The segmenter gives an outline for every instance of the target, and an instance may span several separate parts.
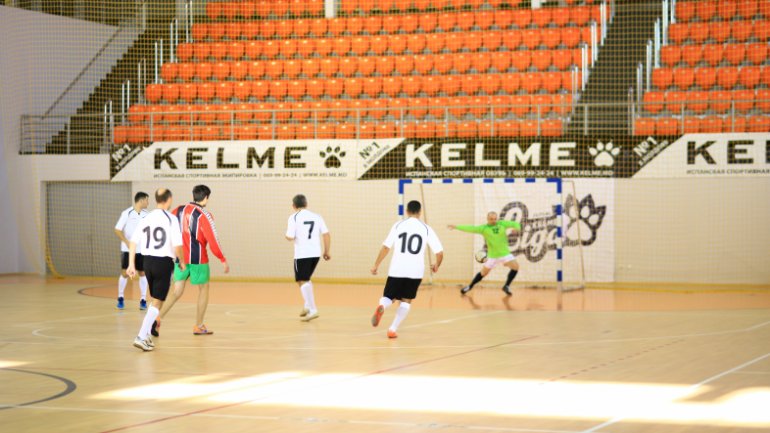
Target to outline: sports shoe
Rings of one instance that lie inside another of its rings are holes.
[[[151,351],[155,348],[154,347],[149,345],[146,340],[142,340],[137,336],[133,342],[133,346],[138,348],[144,351]]]
[[[160,319],[156,319],[153,323],[151,329],[151,335],[155,337],[159,337],[159,333],[158,329],[160,326]]]
[[[152,348],[155,348],[155,346],[154,342],[150,336],[149,336],[144,340],[147,345]]]
[[[373,327],[377,327],[384,313],[385,308],[381,305],[379,305],[376,309],[374,314],[371,319],[371,323]]]
[[[147,303],[145,299],[141,299],[140,302],[139,309],[142,310],[146,310],[147,308]]]
[[[118,297],[117,302],[116,308],[121,310],[124,309],[124,298],[122,297]]]
[[[206,324],[202,324],[200,327],[196,326],[194,326],[193,330],[193,334],[196,335],[206,335],[213,334],[213,331],[208,330],[205,325]]]
[[[310,309],[304,308],[303,309],[299,315],[300,317],[304,317],[308,315]]]
[[[468,285],[469,286],[462,287],[460,291],[461,295],[465,295],[466,294],[471,290],[472,290],[472,287]]]
[[[315,313],[309,313],[305,316],[301,318],[301,321],[308,322],[315,319],[319,317],[319,313],[317,312],[313,312]]]
[[[508,285],[504,285],[502,288],[502,289],[505,293],[507,296],[511,296],[512,294]]]
[[[394,331],[389,329],[387,332],[387,337],[390,339],[394,339],[398,337],[397,333]]]

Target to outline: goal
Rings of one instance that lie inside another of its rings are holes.
[[[522,224],[521,233],[509,233],[509,248],[520,263],[520,271],[514,284],[530,288],[552,288],[561,292],[584,289],[586,278],[579,205],[574,181],[552,178],[449,178],[445,179],[402,179],[398,181],[398,215],[403,217],[406,203],[411,199],[423,202],[423,219],[434,228],[442,228],[449,224],[485,224],[487,212],[496,211],[500,219],[517,221]],[[475,252],[486,248],[483,237],[455,231],[445,232],[442,241],[450,255],[461,255],[460,261],[454,259],[452,269],[442,269],[442,280],[463,282],[483,266],[474,259]],[[498,266],[484,281],[504,281],[507,270]]]

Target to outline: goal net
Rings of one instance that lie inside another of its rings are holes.
[[[591,281],[611,281],[613,271],[611,244],[611,222],[607,220],[607,207],[596,203],[612,199],[611,191],[606,191],[608,183],[604,182],[601,190],[590,188],[581,195],[576,181],[557,178],[497,179],[468,178],[464,179],[408,179],[399,181],[398,213],[402,215],[405,204],[410,200],[421,200],[424,204],[424,218],[428,224],[439,230],[446,250],[452,255],[462,255],[462,259],[452,261],[456,266],[441,271],[440,281],[464,283],[484,265],[475,261],[475,252],[487,249],[482,236],[456,231],[443,230],[450,224],[485,225],[488,212],[497,212],[500,219],[516,221],[522,224],[521,233],[509,233],[509,248],[520,264],[520,270],[513,285],[531,288],[557,288],[564,291],[583,289],[589,276]],[[497,283],[505,280],[508,268],[496,267],[484,281]]]

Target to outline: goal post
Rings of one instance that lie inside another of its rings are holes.
[[[406,203],[413,199],[422,201],[424,212],[430,211],[431,217],[430,225],[442,232],[445,248],[453,257],[452,268],[441,274],[440,280],[447,282],[454,281],[462,282],[480,269],[481,265],[474,260],[474,253],[486,247],[483,238],[442,230],[445,224],[483,224],[488,211],[496,211],[501,219],[519,221],[522,225],[521,233],[509,234],[509,248],[519,261],[521,268],[515,284],[529,288],[545,288],[556,289],[559,293],[585,288],[585,269],[581,242],[576,242],[575,248],[565,249],[567,232],[572,231],[572,238],[581,239],[580,224],[574,224],[575,218],[570,218],[570,222],[565,222],[565,212],[579,213],[574,182],[560,178],[449,178],[399,179],[397,213],[401,218],[405,215]],[[505,270],[496,269],[484,281],[496,281],[504,279]]]

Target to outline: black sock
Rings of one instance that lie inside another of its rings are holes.
[[[476,284],[482,280],[483,278],[483,277],[480,272],[476,274],[473,279],[469,286],[471,288],[473,288],[475,284]]]
[[[512,282],[517,274],[518,271],[516,270],[511,269],[508,274],[506,281],[505,286],[509,286]]]

